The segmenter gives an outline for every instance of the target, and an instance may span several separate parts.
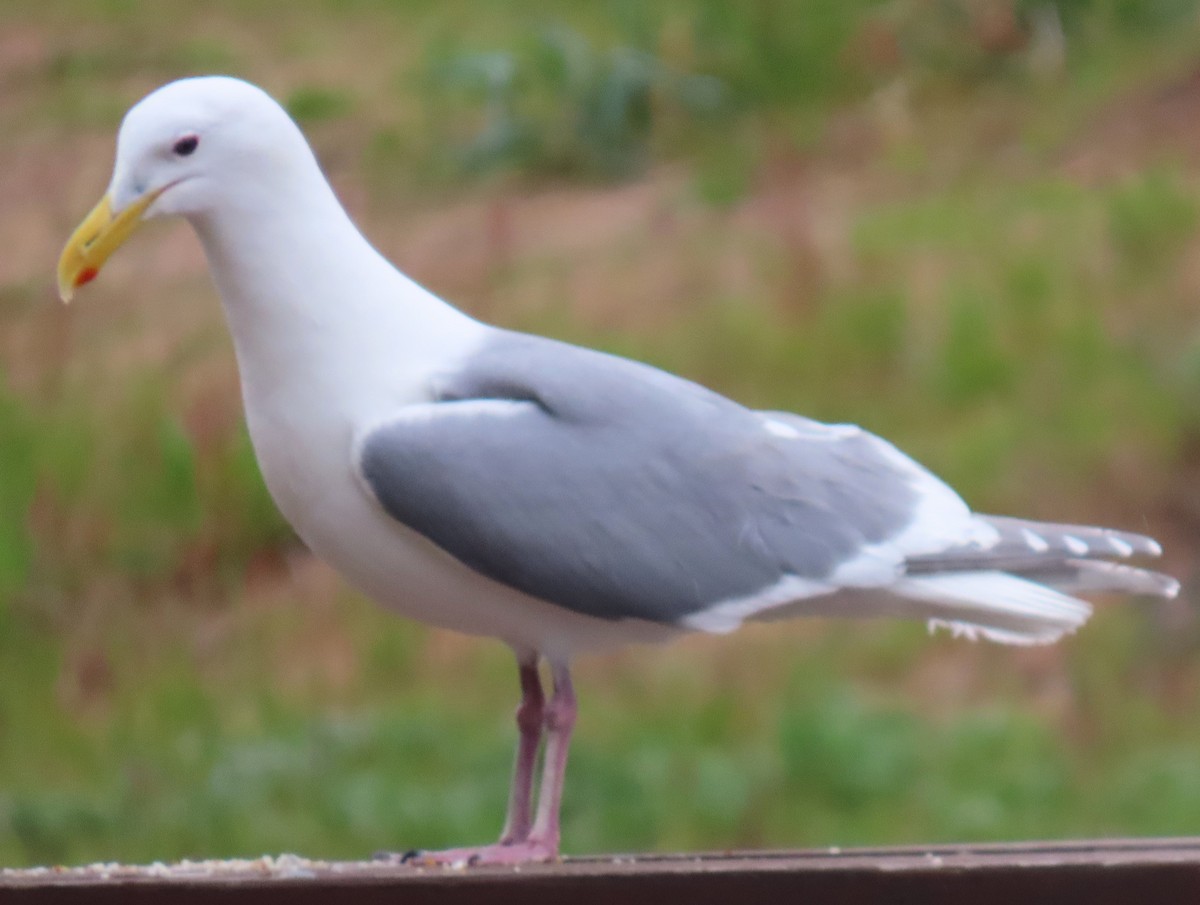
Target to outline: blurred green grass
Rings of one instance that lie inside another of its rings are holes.
[[[372,233],[419,277],[492,319],[633,355],[696,378],[751,404],[866,424],[929,464],[983,510],[1116,523],[1161,534],[1182,577],[1194,568],[1197,516],[1190,489],[1200,424],[1196,159],[1176,134],[1128,136],[1111,124],[1189,89],[1200,13],[1189,3],[996,4],[1013,15],[991,19],[972,4],[691,2],[573,7],[529,0],[480,5],[362,0],[211,4],[13,0],[0,11],[0,158],[19,178],[1,184],[0,235],[46,234],[21,263],[0,266],[0,861],[7,864],[237,855],[289,849],[329,857],[489,840],[498,831],[506,795],[516,688],[509,655],[496,645],[453,639],[392,619],[343,589],[300,551],[263,490],[247,439],[211,292],[164,231],[134,242],[88,299],[64,314],[43,293],[59,242],[101,184],[74,186],[68,172],[107,148],[122,111],[142,93],[168,77],[221,69],[262,81],[290,106]],[[563,813],[567,851],[814,845],[1196,832],[1200,801],[1200,640],[1187,596],[1180,605],[1105,607],[1081,635],[1052,650],[1009,651],[926,637],[921,626],[795,624],[581,663],[582,713]],[[500,127],[533,130],[540,140],[462,164],[489,124],[486,94],[437,74],[486,54],[516,68]],[[701,113],[680,100],[677,81],[615,79],[621,53],[721,84],[726,103]],[[544,59],[530,37],[552,28],[583,42],[575,77],[555,82],[568,57]],[[443,210],[459,210],[488,237],[474,258],[460,241],[436,245]],[[1035,66],[1036,21],[1057,9],[1063,59]],[[604,204],[645,197],[604,233]],[[72,197],[34,230],[27,222],[68,189]],[[138,278],[156,246],[171,263]],[[586,129],[601,104],[613,129]]]

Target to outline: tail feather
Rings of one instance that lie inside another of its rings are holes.
[[[1077,628],[1090,616],[1091,606],[1068,595],[1080,593],[1123,593],[1172,598],[1179,592],[1179,582],[1164,574],[1114,562],[1109,559],[1161,555],[1161,546],[1152,538],[1135,533],[1087,526],[1035,522],[1005,517],[981,515],[975,518],[996,530],[995,541],[987,546],[967,544],[907,561],[905,578],[895,587],[898,594],[958,606],[959,612],[951,619],[931,618],[930,627],[946,626],[957,634],[977,635],[1005,643],[1048,643]],[[962,607],[976,606],[977,613],[962,613]]]
[[[755,620],[767,621],[814,616],[867,619],[882,618],[925,620],[933,627],[947,627],[957,634],[1011,644],[1042,644],[1051,642],[1081,626],[1091,614],[1091,605],[1038,583],[1000,572],[968,572],[902,578],[887,588],[848,588],[826,595],[801,598],[786,605],[767,609],[754,615]]]
[[[945,616],[935,615],[929,619],[931,628],[946,627],[957,633],[973,637],[977,635],[1000,643],[1037,644],[1050,643],[1075,630],[1086,622],[1093,610],[1089,604],[1034,581],[996,571],[976,571],[912,577],[901,580],[892,590],[899,594],[945,607]]]
[[[989,543],[969,542],[934,553],[908,558],[895,582],[881,587],[842,587],[828,594],[806,597],[753,614],[755,619],[771,620],[800,616],[823,616],[847,618],[896,618],[926,620],[931,629],[945,628],[957,635],[1009,644],[1048,644],[1077,629],[1091,616],[1091,605],[1070,595],[1082,593],[1120,593],[1172,598],[1179,592],[1179,583],[1168,575],[1108,560],[1161,555],[1161,547],[1151,538],[1139,534],[1094,527],[1025,521],[1006,517],[977,515],[976,522],[991,529],[995,540]]]

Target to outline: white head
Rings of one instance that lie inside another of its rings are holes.
[[[195,215],[222,203],[222,193],[278,177],[281,171],[311,163],[306,142],[291,118],[269,95],[254,85],[231,77],[211,76],[171,82],[150,94],[128,111],[118,132],[116,160],[109,193],[118,212],[149,193],[163,193],[146,211],[147,218],[165,214]],[[300,147],[306,152],[297,159]]]
[[[231,77],[212,76],[175,81],[155,90],[127,112],[119,131],[113,176],[106,195],[71,237],[59,261],[59,290],[68,300],[75,288],[89,281],[141,220],[164,215],[181,215],[196,220],[218,210],[234,210],[264,203],[273,192],[287,190],[294,194],[298,185],[317,184],[324,192],[325,182],[301,132],[282,107],[260,88]]]

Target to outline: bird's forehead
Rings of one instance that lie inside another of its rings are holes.
[[[128,111],[122,123],[118,140],[121,145],[135,146],[168,138],[181,131],[202,130],[217,122],[231,122],[275,107],[274,103],[262,90],[236,79],[225,77],[201,77],[172,82],[149,94]]]

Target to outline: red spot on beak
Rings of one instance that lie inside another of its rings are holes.
[[[79,287],[93,280],[98,274],[98,268],[92,267],[87,267],[80,272],[75,281],[75,286]]]

